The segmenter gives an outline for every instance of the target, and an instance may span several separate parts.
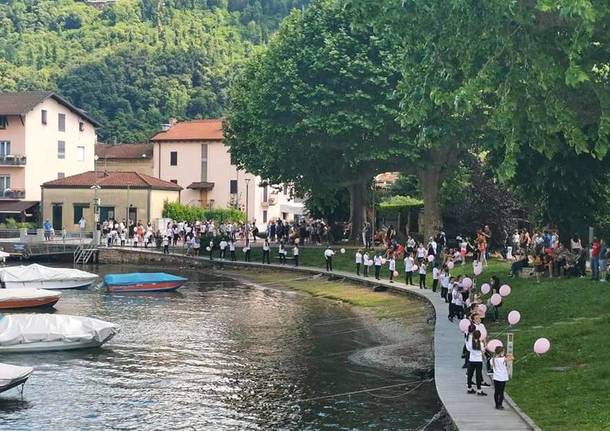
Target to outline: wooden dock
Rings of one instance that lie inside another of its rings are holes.
[[[463,362],[461,356],[464,339],[456,323],[450,322],[447,317],[448,306],[438,292],[434,293],[429,289],[422,289],[399,282],[390,284],[388,280],[377,281],[372,277],[365,278],[351,273],[339,271],[327,272],[320,268],[271,264],[264,265],[259,262],[236,262],[215,260],[211,261],[205,257],[187,257],[181,254],[164,255],[156,250],[126,248],[118,249],[113,247],[114,252],[156,255],[153,259],[158,260],[164,256],[171,258],[179,257],[179,262],[183,264],[190,260],[205,264],[222,265],[226,267],[250,267],[289,271],[297,271],[302,273],[330,275],[370,286],[383,286],[393,291],[416,295],[427,299],[434,308],[436,316],[434,336],[435,382],[438,395],[450,417],[459,430],[467,431],[486,430],[507,431],[540,430],[533,421],[508,398],[505,402],[505,410],[494,409],[493,387],[486,389],[488,397],[466,394],[466,381],[465,370],[461,368]],[[103,254],[104,248],[99,262],[104,262]]]

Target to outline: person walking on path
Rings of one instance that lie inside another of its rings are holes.
[[[513,359],[511,355],[505,356],[504,347],[498,345],[495,349],[495,355],[491,362],[493,371],[494,394],[495,408],[502,411],[504,409],[503,405],[505,388],[506,384],[509,379],[508,365]]]
[[[420,265],[418,270],[419,272],[419,288],[422,289],[426,289],[426,266],[425,262],[422,261]]]
[[[363,262],[362,250],[358,250],[355,255],[355,259],[356,269],[357,276],[360,276],[360,269]]]
[[[476,376],[476,394],[482,396],[488,395],[481,390],[482,377],[483,351],[485,348],[484,343],[481,339],[481,333],[479,330],[475,330],[472,334],[466,341],[466,348],[469,353],[469,359],[467,373],[467,393],[474,394],[475,390],[472,388],[473,384],[472,379],[474,374]]]
[[[380,280],[380,272],[382,263],[382,259],[380,255],[376,254],[375,254],[374,258],[375,274],[375,278],[376,280]]]
[[[262,262],[264,265],[266,260],[268,265],[269,263],[270,265],[270,247],[269,240],[266,238],[264,241],[262,249]]]
[[[295,243],[295,244],[292,251],[295,264],[295,268],[299,266],[299,249],[298,244]]]
[[[332,262],[333,257],[335,253],[334,252],[329,245],[324,252],[325,259],[326,263],[326,270],[330,272],[332,272],[333,271]]]
[[[408,285],[413,285],[413,271],[414,261],[412,252],[407,252],[406,257],[404,258],[405,272],[405,279],[406,279],[405,283]]]
[[[433,268],[432,272],[433,282],[432,289],[434,293],[436,293],[439,282],[440,274],[440,270],[436,264],[433,264]]]

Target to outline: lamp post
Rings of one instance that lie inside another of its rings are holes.
[[[94,216],[93,229],[92,234],[93,232],[93,237],[92,241],[93,245],[98,245],[99,241],[98,237],[99,227],[100,215],[99,211],[100,207],[100,201],[98,197],[98,192],[101,188],[99,185],[95,184],[90,188],[94,191],[93,210]]]
[[[250,178],[245,178],[246,184],[246,223],[249,223],[249,184],[251,180]]]

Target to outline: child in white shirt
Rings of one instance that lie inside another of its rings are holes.
[[[425,289],[426,287],[426,265],[424,261],[422,261],[419,267],[419,288],[421,289]]]
[[[358,250],[355,256],[355,260],[357,276],[360,276],[360,268],[363,262],[363,254],[362,256],[361,250]]]

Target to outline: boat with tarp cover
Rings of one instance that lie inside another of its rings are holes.
[[[53,289],[68,289],[85,288],[92,284],[97,278],[97,274],[71,268],[54,268],[36,264],[24,266],[17,266],[0,268],[0,279],[2,287],[7,288],[30,288]]]
[[[25,367],[6,364],[0,362],[0,393],[4,392],[10,389],[24,384],[33,372],[33,368],[29,367]]]
[[[109,292],[159,292],[176,290],[184,284],[187,280],[186,278],[166,273],[127,273],[125,274],[109,274],[104,277],[103,284]]]
[[[27,288],[13,288],[11,289],[0,289],[0,309],[15,309],[28,308],[51,307],[57,303],[61,296],[60,292],[41,289]]]

